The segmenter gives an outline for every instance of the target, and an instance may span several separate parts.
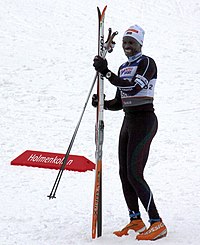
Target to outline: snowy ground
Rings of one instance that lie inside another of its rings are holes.
[[[119,132],[124,112],[105,112],[105,131],[103,169],[103,236],[95,240],[91,240],[91,219],[95,171],[83,173],[65,171],[57,193],[57,199],[49,201],[47,197],[58,172],[53,170],[11,166],[10,161],[27,149],[65,153],[80,115],[95,74],[92,65],[92,60],[97,51],[97,15],[96,6],[108,5],[106,20],[106,28],[111,27],[120,33],[116,38],[117,45],[113,53],[108,56],[109,68],[116,72],[119,65],[127,60],[121,48],[121,38],[126,28],[136,23],[142,26],[146,31],[143,53],[156,59],[159,71],[155,99],[155,107],[159,122],[159,131],[153,143],[145,175],[153,191],[159,212],[168,228],[168,236],[155,243],[160,244],[198,245],[200,238],[200,177],[199,153],[200,133],[199,127],[200,115],[200,104],[199,99],[200,83],[199,48],[200,38],[200,4],[199,0],[171,0],[167,1],[155,0],[146,1],[132,0],[123,1],[71,0],[32,0],[27,1],[0,0],[0,114],[0,137],[1,143],[0,166],[0,245],[27,245],[99,244],[103,245],[126,244],[137,244],[134,234],[121,238],[114,237],[111,232],[122,227],[128,222],[127,210],[122,193],[118,173],[117,145]],[[85,156],[94,162],[95,149],[94,140],[95,111],[89,103],[71,153]],[[107,98],[113,98],[116,89],[106,81],[105,88]],[[147,224],[148,218],[142,208],[143,218]],[[139,242],[139,244],[148,244],[151,242]]]

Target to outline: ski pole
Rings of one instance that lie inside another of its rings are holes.
[[[67,160],[68,158],[72,147],[76,136],[81,122],[86,108],[91,94],[95,84],[98,74],[98,72],[96,72],[94,79],[92,83],[92,85],[90,89],[85,103],[79,120],[75,129],[69,145],[66,153],[64,159],[57,176],[51,191],[49,195],[48,194],[49,199],[57,198],[56,197],[55,195],[59,184],[64,170],[67,163]]]
[[[56,196],[55,195],[59,184],[64,170],[67,163],[67,160],[69,156],[71,150],[76,136],[81,122],[86,108],[91,94],[95,84],[96,80],[98,76],[98,72],[96,72],[95,76],[90,89],[85,103],[79,120],[76,127],[72,137],[66,153],[62,164],[60,168],[53,186],[51,191],[50,193],[47,197],[50,199],[56,198]],[[111,35],[110,34],[108,42],[106,46],[106,50],[107,52],[110,47],[114,37],[119,33],[115,32]],[[105,52],[104,57],[105,59],[106,53],[106,52]]]

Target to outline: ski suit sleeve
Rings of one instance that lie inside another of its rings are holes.
[[[122,104],[120,92],[118,88],[117,89],[116,94],[114,99],[110,100],[105,100],[104,103],[104,109],[107,110],[115,111],[123,109],[122,108]]]
[[[157,68],[155,62],[152,58],[148,57],[146,57],[140,61],[138,65],[136,72],[131,81],[124,79],[123,79],[111,72],[111,77],[107,79],[111,82],[110,83],[118,87],[119,88],[123,88],[130,87],[133,93],[136,94],[146,86],[147,86],[149,82],[157,72]]]

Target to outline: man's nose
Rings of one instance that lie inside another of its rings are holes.
[[[130,45],[128,44],[124,44],[124,48],[130,48]]]

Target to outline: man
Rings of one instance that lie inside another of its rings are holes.
[[[153,102],[155,85],[157,77],[157,68],[154,60],[147,56],[143,55],[141,51],[144,38],[144,30],[137,25],[133,25],[124,34],[122,44],[123,49],[128,61],[121,65],[117,76],[109,70],[107,60],[97,56],[94,59],[94,64],[95,69],[108,79],[110,83],[117,87],[116,95],[114,99],[105,101],[104,108],[108,110],[118,110],[123,109],[125,115],[120,134],[119,141],[119,170],[124,195],[129,211],[130,223],[121,230],[113,233],[120,237],[124,235],[128,235],[128,230],[133,230],[140,233],[135,238],[139,240],[155,240],[163,237],[167,235],[167,230],[158,213],[154,200],[152,192],[144,178],[143,173],[148,157],[151,143],[157,131],[158,124],[156,116],[154,112]],[[141,217],[138,200],[140,200],[149,216],[150,227],[147,229]],[[93,105],[96,106],[98,101],[97,95],[93,95]]]

